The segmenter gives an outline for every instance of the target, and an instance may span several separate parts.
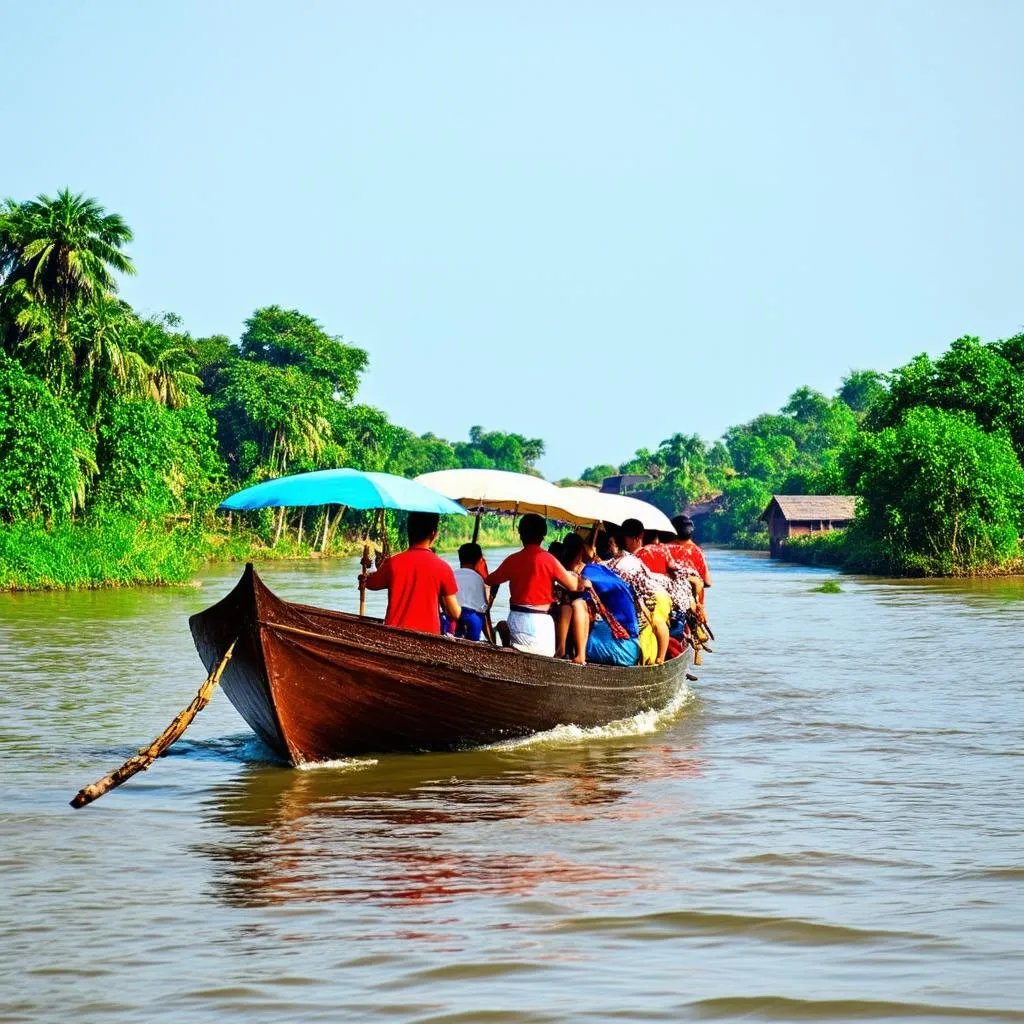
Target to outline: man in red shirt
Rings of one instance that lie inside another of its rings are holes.
[[[556,647],[554,621],[549,610],[555,599],[554,590],[555,581],[572,592],[593,588],[591,582],[566,569],[551,553],[540,548],[548,529],[544,518],[535,514],[526,514],[521,518],[518,530],[523,549],[507,557],[496,570],[487,576],[485,583],[494,589],[507,582],[510,588],[510,613],[507,623],[499,623],[497,628],[505,644],[524,652],[553,657]]]
[[[457,622],[462,610],[456,598],[458,588],[451,566],[430,550],[438,535],[439,516],[435,513],[409,512],[407,521],[408,549],[387,559],[375,573],[359,577],[369,590],[389,590],[385,625],[428,633],[440,633],[440,603],[452,622]]]

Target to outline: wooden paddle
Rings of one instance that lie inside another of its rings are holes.
[[[234,651],[236,640],[230,646],[216,667],[199,689],[195,698],[185,709],[181,711],[158,738],[130,758],[119,768],[93,784],[83,787],[70,802],[72,807],[78,809],[92,802],[112,789],[117,787],[139,772],[145,770],[174,743],[181,737],[198,713],[207,706],[226,666]]]

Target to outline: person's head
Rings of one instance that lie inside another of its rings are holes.
[[[663,544],[674,543],[678,537],[674,532],[666,531],[658,531],[657,536],[658,541]]]
[[[566,536],[562,542],[560,560],[564,567],[571,570],[581,562],[586,562],[586,553],[587,547],[583,539],[579,534],[571,533]]]
[[[538,514],[529,513],[522,516],[518,528],[518,532],[523,545],[541,544],[545,537],[547,532],[546,520]]]
[[[654,530],[645,529],[643,533],[643,543],[646,545],[653,544],[658,542],[658,532]]]
[[[548,552],[558,559],[561,560],[562,542],[556,539],[551,542],[548,547]]]
[[[631,553],[643,546],[643,540],[644,530],[643,525],[639,520],[631,518],[626,520],[622,523],[621,530],[625,549]]]
[[[672,523],[676,531],[678,537],[683,540],[692,540],[694,533],[694,524],[692,519],[688,515],[681,514],[672,518]]]
[[[439,524],[439,517],[438,513],[422,512],[408,512],[406,531],[410,546],[426,542],[431,543],[437,536]]]
[[[606,530],[601,530],[598,534],[596,545],[596,553],[598,558],[603,562],[615,557],[619,553],[620,549],[616,542],[614,534]]]
[[[469,568],[475,568],[483,557],[481,548],[478,543],[469,542],[460,546],[458,552],[460,567]]]

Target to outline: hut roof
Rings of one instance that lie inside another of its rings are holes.
[[[819,520],[840,521],[853,519],[857,500],[855,496],[817,495],[773,495],[772,502],[777,504],[786,520],[792,522],[796,521]],[[771,507],[770,502],[760,518],[765,520]]]

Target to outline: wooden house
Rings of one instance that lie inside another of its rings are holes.
[[[623,474],[604,478],[600,489],[602,493],[619,494],[629,494],[653,478],[648,474]]]
[[[725,507],[725,498],[723,494],[717,496],[692,503],[682,509],[682,514],[691,518],[694,524],[695,538],[699,543],[703,538],[705,529],[709,516]]]
[[[806,495],[774,495],[766,509],[759,518],[768,524],[771,557],[778,557],[782,541],[792,537],[847,527],[854,517],[856,501],[854,496]]]

